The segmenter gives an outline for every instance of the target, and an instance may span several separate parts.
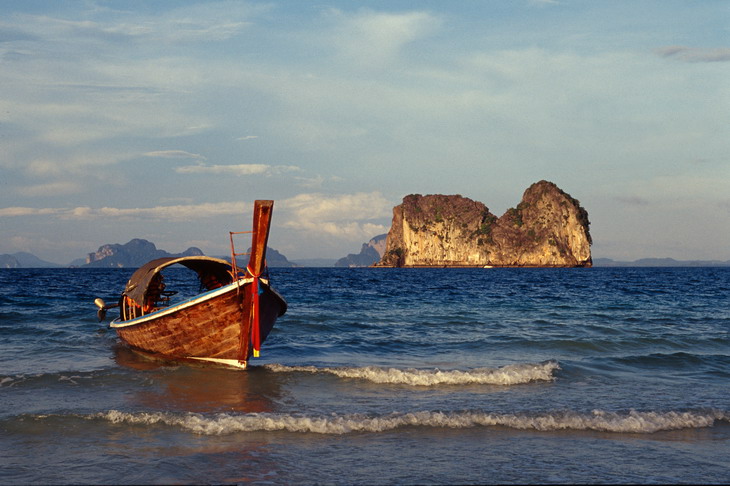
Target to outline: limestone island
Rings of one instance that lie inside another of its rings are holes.
[[[425,195],[415,194],[404,197],[403,202],[394,208],[392,224],[386,240],[386,247],[382,258],[374,266],[381,267],[592,267],[588,213],[579,202],[550,182],[544,180],[531,185],[524,193],[521,202],[498,218],[482,203],[457,195]]]

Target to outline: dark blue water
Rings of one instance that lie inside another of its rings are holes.
[[[133,271],[126,269],[0,269],[0,483],[89,483],[102,484],[175,483],[357,484],[570,483],[728,483],[730,475],[730,268],[470,269],[301,269],[271,269],[273,283],[290,305],[247,372],[146,361],[121,345],[113,331],[96,322],[93,300],[99,296],[112,303]],[[181,286],[186,270],[181,268],[167,284]]]

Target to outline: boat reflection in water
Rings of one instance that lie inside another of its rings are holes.
[[[275,403],[281,396],[282,375],[257,367],[251,367],[245,374],[224,367],[198,366],[173,366],[161,361],[147,359],[125,346],[120,345],[115,347],[114,356],[116,363],[124,367],[150,373],[150,379],[155,382],[155,387],[142,387],[131,397],[133,406],[140,406],[146,409],[200,413],[214,412],[271,413],[275,412]]]

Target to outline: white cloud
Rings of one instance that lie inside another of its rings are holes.
[[[305,193],[279,202],[280,207],[292,213],[297,219],[322,221],[326,220],[373,219],[380,218],[388,214],[392,207],[380,192],[362,193],[339,195],[330,195],[318,193]]]
[[[148,208],[116,208],[104,207],[94,211],[94,216],[103,218],[128,219],[138,219],[172,221],[188,221],[224,215],[239,215],[250,211],[250,204],[243,202],[224,202],[220,203],[205,203],[194,205],[183,205],[159,206]]]
[[[345,195],[303,194],[276,202],[278,216],[275,225],[284,228],[288,228],[305,235],[305,238],[315,241],[324,237],[340,241],[360,243],[369,239],[375,235],[387,232],[389,226],[377,221],[389,218],[392,206],[379,192]],[[72,208],[40,208],[18,207],[0,208],[0,217],[10,217],[52,216],[60,220],[71,221],[75,220],[88,221],[102,220],[108,223],[114,221],[158,221],[169,222],[205,220],[218,216],[239,216],[251,212],[251,202],[222,202],[210,203],[160,206],[141,208],[124,208],[108,207],[94,208],[86,206],[80,206]]]
[[[184,158],[200,160],[206,160],[206,158],[200,154],[196,154],[181,150],[165,150],[161,151],[153,151],[142,154],[147,157],[160,158]]]
[[[343,178],[336,176],[331,176],[326,178],[322,175],[318,175],[314,177],[296,177],[297,183],[300,187],[312,189],[318,189],[322,187],[325,182],[342,182]]]
[[[5,208],[0,208],[0,217],[19,217],[28,216],[51,215],[60,214],[68,210],[52,208],[42,208],[42,209],[26,207],[9,207]]]
[[[88,9],[85,13],[91,19],[83,20],[71,20],[42,15],[16,14],[17,22],[24,24],[24,30],[32,33],[37,37],[51,40],[58,39],[84,41],[94,43],[128,41],[167,43],[218,41],[226,40],[239,34],[251,25],[251,19],[271,8],[267,5],[251,5],[238,2],[223,1],[206,3],[169,10],[159,15],[139,15],[128,11],[100,8],[94,12]]]
[[[316,193],[301,194],[277,203],[280,211],[285,214],[285,220],[282,226],[312,234],[325,234],[349,241],[365,241],[373,236],[387,231],[388,227],[372,221],[388,217],[393,206],[378,192],[341,195],[328,195]]]
[[[251,211],[251,204],[244,202],[222,202],[220,203],[204,203],[200,204],[159,206],[146,208],[117,208],[109,207],[93,208],[86,206],[81,206],[73,208],[40,208],[16,207],[0,208],[0,217],[45,216],[51,215],[68,220],[90,220],[94,219],[115,220],[136,220],[187,221],[225,215],[238,215]]]
[[[27,162],[25,169],[26,174],[34,178],[41,177],[57,176],[63,174],[65,171],[63,166],[69,164],[60,164],[59,160],[55,160],[42,158],[41,159],[37,159]]]
[[[313,234],[326,235],[347,241],[356,242],[366,241],[377,235],[382,234],[387,232],[390,227],[371,223],[353,222],[337,222],[327,221],[319,222],[311,221],[290,222],[285,224],[286,226]]]
[[[91,191],[98,187],[118,186],[123,183],[120,174],[102,168],[114,165],[134,155],[123,151],[95,150],[88,151],[80,149],[72,150],[57,148],[53,150],[41,145],[37,147],[18,147],[8,150],[9,157],[0,166],[5,165],[9,172],[21,177],[7,186],[6,194],[14,194],[30,198],[78,194]],[[40,157],[34,157],[36,153],[45,154]],[[105,186],[99,186],[100,181]]]
[[[268,175],[301,170],[295,166],[273,166],[262,164],[215,165],[204,165],[200,165],[177,167],[176,172],[183,174],[208,174],[223,175],[228,174],[238,176],[242,176],[260,174]]]
[[[441,20],[432,14],[418,11],[399,13],[379,12],[367,10],[363,10],[352,16],[333,9],[330,14],[340,23],[333,33],[332,42],[340,51],[343,58],[349,60],[352,66],[371,67],[383,67],[387,64],[396,60],[405,45],[427,36],[437,30],[441,24]]]
[[[81,185],[75,181],[56,181],[47,183],[28,186],[20,186],[16,188],[16,192],[22,196],[31,197],[46,197],[73,194],[78,193],[81,189]]]

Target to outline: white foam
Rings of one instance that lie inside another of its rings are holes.
[[[38,378],[44,376],[41,374],[28,376],[20,374],[21,375],[3,377],[0,381],[0,387],[5,387],[9,388],[22,383],[28,381],[33,378]]]
[[[3,377],[0,381],[0,387],[8,386],[7,387],[13,386],[15,379],[11,377]]]
[[[437,369],[426,370],[371,367],[325,367],[303,366],[287,366],[276,364],[265,365],[266,369],[275,372],[293,372],[326,373],[345,378],[361,379],[381,384],[399,384],[417,386],[456,385],[483,384],[494,385],[511,385],[527,383],[535,381],[554,381],[554,371],[561,369],[556,361],[547,361],[539,364],[523,364],[509,365],[498,368],[482,368],[463,371],[458,370],[444,371]]]
[[[58,381],[61,382],[69,382],[75,385],[78,385],[78,382],[75,380],[79,380],[85,378],[87,379],[91,377],[84,377],[77,375],[67,376],[63,375],[59,377]]]
[[[229,414],[219,414],[212,416],[191,413],[179,414],[165,412],[135,413],[111,411],[90,416],[118,423],[148,425],[161,424],[181,428],[200,435],[220,435],[241,432],[272,431],[285,431],[298,433],[343,434],[358,432],[378,433],[409,426],[440,428],[472,428],[482,426],[499,426],[516,429],[541,431],[574,430],[597,431],[619,433],[651,433],[670,430],[711,427],[718,420],[730,421],[728,412],[719,410],[678,412],[609,412],[596,410],[590,413],[568,412],[557,412],[537,414],[503,414],[474,411],[456,412],[438,412],[424,411],[404,413],[393,413],[381,416],[369,416],[360,414],[313,416],[294,414],[256,413],[239,415]]]

